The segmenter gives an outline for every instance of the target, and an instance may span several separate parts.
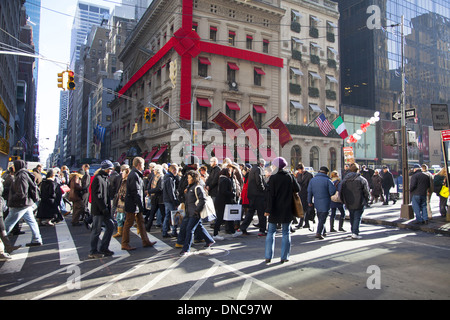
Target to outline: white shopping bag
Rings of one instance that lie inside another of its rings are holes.
[[[223,220],[228,221],[240,221],[242,216],[241,214],[242,212],[242,205],[238,204],[226,204],[225,207]]]

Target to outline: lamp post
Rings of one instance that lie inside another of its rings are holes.
[[[203,79],[204,80],[210,80],[211,78],[211,76],[207,76],[207,77],[202,78],[198,81],[194,90],[191,97],[191,103],[190,122],[190,147],[189,154],[192,155],[194,154],[193,148],[193,144],[194,118],[194,98],[197,88]]]

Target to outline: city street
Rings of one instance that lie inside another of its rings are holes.
[[[312,231],[301,229],[292,234],[292,245],[290,261],[283,264],[279,262],[281,242],[281,234],[277,234],[275,256],[271,263],[266,265],[264,261],[264,237],[258,237],[256,228],[249,228],[251,236],[230,237],[218,242],[210,249],[204,249],[202,244],[194,244],[191,256],[179,257],[180,249],[174,249],[175,239],[162,238],[160,229],[153,229],[149,236],[159,242],[152,248],[142,248],[134,227],[130,244],[138,249],[130,252],[120,250],[120,241],[112,238],[110,248],[116,254],[112,257],[93,260],[87,259],[89,248],[89,231],[83,226],[71,227],[69,214],[65,221],[54,227],[41,227],[44,246],[28,248],[23,245],[30,240],[30,232],[25,223],[22,228],[26,233],[12,239],[23,247],[13,253],[14,260],[0,264],[0,299],[41,300],[192,300],[221,300],[224,304],[237,300],[370,299],[449,299],[450,237],[436,234],[378,225],[361,224],[362,240],[352,240],[348,237],[350,226],[347,220],[344,225],[347,232],[329,233],[324,240],[316,240]],[[377,203],[369,210],[382,212],[387,207]],[[169,312],[176,314],[182,304],[178,301]]]

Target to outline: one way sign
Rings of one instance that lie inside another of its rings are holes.
[[[415,118],[416,116],[416,109],[408,109],[406,110],[405,111],[405,115],[406,113],[405,119],[411,118]],[[392,112],[392,120],[400,120],[402,117],[401,111],[395,111],[397,112]]]

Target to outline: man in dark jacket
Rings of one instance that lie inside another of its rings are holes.
[[[259,222],[258,223],[259,231],[258,236],[266,236],[266,232],[267,218],[264,214],[265,214],[265,201],[266,191],[267,187],[264,179],[264,175],[265,159],[258,159],[257,165],[253,166],[249,173],[248,184],[248,190],[249,208],[243,222],[240,227],[243,234],[248,234],[246,230],[251,222],[252,222],[255,211],[257,212]]]
[[[218,186],[219,178],[220,168],[218,165],[218,160],[216,157],[212,157],[210,161],[211,168],[209,174],[209,175],[206,181],[206,189],[208,192],[209,196],[211,196],[213,200],[214,201],[217,195]]]
[[[308,205],[308,199],[307,201],[308,194],[307,189],[308,191],[308,186],[311,180],[314,176],[309,172],[305,169],[304,165],[300,162],[296,167],[297,171],[296,179],[300,187],[299,196],[301,200],[303,208],[305,209],[305,212]],[[299,224],[295,227],[298,229],[303,227],[305,228],[309,228],[309,220],[304,218],[301,218]],[[305,222],[304,226],[303,226],[303,222]]]
[[[14,160],[14,179],[9,190],[8,201],[9,213],[4,222],[5,224],[6,234],[10,233],[18,221],[23,217],[25,221],[30,227],[32,234],[32,241],[25,246],[38,246],[42,245],[42,239],[39,228],[33,213],[33,206],[37,199],[38,192],[34,175],[27,170],[24,160]]]
[[[430,178],[425,174],[421,170],[421,166],[417,164],[414,167],[414,172],[410,179],[410,191],[412,206],[414,212],[416,216],[416,223],[421,224],[428,224],[427,201],[427,196],[428,188],[430,188]]]
[[[171,212],[177,209],[180,204],[178,197],[177,186],[177,177],[178,167],[175,163],[169,166],[168,171],[164,176],[163,181],[163,199],[165,210],[165,215],[163,223],[162,232],[163,237],[167,238],[170,237],[177,237],[176,230],[176,226],[173,226],[172,235],[169,235],[168,232],[170,226]]]
[[[358,164],[354,163],[350,165],[349,172],[343,180],[340,193],[341,201],[344,203],[350,214],[350,219],[352,235],[351,234],[352,239],[361,239],[359,232],[359,227],[364,210],[364,205],[368,203],[370,194],[369,185],[366,179],[360,175]]]
[[[101,170],[94,176],[91,187],[91,211],[93,219],[90,242],[91,242],[91,249],[88,258],[93,259],[100,258],[104,256],[112,256],[114,253],[108,249],[114,228],[114,223],[111,216],[111,204],[108,187],[109,185],[108,177],[113,169],[113,165],[110,160],[106,160],[101,163]],[[103,224],[105,227],[105,231],[101,241],[100,247],[98,250],[98,242],[102,227]]]
[[[382,186],[384,193],[384,201],[383,205],[388,205],[388,202],[390,198],[390,189],[394,187],[395,185],[394,179],[392,174],[389,170],[387,166],[383,166],[382,182]],[[396,199],[392,199],[394,205],[396,203]]]
[[[145,228],[145,224],[143,214],[145,206],[143,171],[145,162],[142,157],[135,157],[133,160],[133,167],[127,178],[126,188],[125,203],[124,207],[126,214],[126,218],[123,229],[122,240],[122,250],[133,250],[137,248],[129,246],[129,238],[130,229],[136,219],[137,224],[137,228],[142,240],[143,247],[152,247],[157,242],[150,242]]]

